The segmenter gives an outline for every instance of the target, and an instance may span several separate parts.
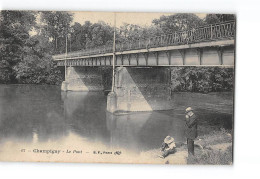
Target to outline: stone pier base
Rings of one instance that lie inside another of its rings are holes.
[[[170,70],[166,67],[152,67],[148,68],[128,67],[117,67],[115,73],[115,89],[114,94],[108,95],[107,102],[107,110],[112,113],[118,111],[143,111],[164,110],[168,110],[173,108],[171,101],[170,76]]]
[[[101,71],[97,68],[99,67],[68,67],[67,70],[67,78],[65,83],[65,81],[62,83],[61,90],[66,91],[100,91],[104,89],[102,82],[102,76]]]
[[[117,97],[115,92],[110,92],[107,97],[107,111],[111,112],[112,113],[116,112],[117,110]]]
[[[64,81],[63,80],[61,87],[62,92],[63,91],[67,91],[68,89],[68,82]]]

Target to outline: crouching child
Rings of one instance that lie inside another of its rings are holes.
[[[176,152],[176,147],[175,142],[173,137],[169,136],[167,136],[164,140],[163,144],[162,142],[161,152],[162,150],[162,155],[159,157],[163,158],[167,157],[170,154],[172,154]]]

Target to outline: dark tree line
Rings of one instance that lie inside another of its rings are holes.
[[[60,84],[63,76],[60,70],[53,61],[51,57],[54,54],[64,53],[66,48],[65,44],[67,36],[67,45],[68,52],[93,48],[104,45],[112,45],[113,39],[113,28],[104,22],[92,23],[87,21],[82,25],[77,22],[73,24],[73,14],[68,12],[56,11],[0,11],[0,83],[21,83],[44,84]],[[116,29],[116,42],[132,41],[141,38],[146,38],[163,34],[171,33],[175,31],[183,30],[207,24],[216,23],[235,19],[233,15],[213,14],[209,14],[203,19],[193,14],[175,14],[168,16],[162,16],[158,19],[154,19],[151,26],[146,27],[130,24],[125,24]],[[181,85],[177,88],[180,90],[185,88]],[[188,75],[186,71],[179,75]],[[192,91],[198,88],[193,86]],[[189,88],[185,87],[186,91]]]

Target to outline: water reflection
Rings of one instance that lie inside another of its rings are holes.
[[[107,146],[125,148],[134,151],[141,151],[159,147],[163,138],[168,135],[174,135],[177,141],[183,141],[183,129],[182,131],[183,122],[181,119],[177,119],[169,115],[162,112],[151,112],[125,113],[121,113],[113,114],[106,112],[106,99],[101,93],[95,92],[68,92],[62,94],[64,102],[65,119],[70,127],[71,130],[84,138],[86,138],[90,141],[97,141],[107,145]],[[178,114],[174,116],[178,118]]]
[[[54,86],[44,86],[22,85],[1,85],[0,88],[1,99],[0,108],[0,129],[1,141],[7,141],[12,140],[16,141],[33,142],[33,133],[37,133],[38,137],[38,141],[45,141],[51,139],[58,139],[66,135],[67,131],[67,126],[63,118],[63,111],[60,96],[56,87]]]
[[[84,138],[86,138],[90,141],[98,141],[104,143],[108,143],[109,138],[109,134],[106,127],[106,98],[102,92],[68,92],[62,94],[64,102],[64,117],[68,125],[72,131],[78,134]]]
[[[46,146],[46,143],[53,142],[50,146],[57,145],[61,148],[68,145],[72,146],[85,146],[89,148],[99,144],[108,148],[121,148],[133,152],[138,153],[160,147],[162,140],[168,135],[174,136],[176,142],[184,142],[184,132],[183,128],[184,124],[183,120],[184,116],[183,111],[187,105],[192,105],[196,110],[200,119],[200,134],[208,130],[208,132],[221,127],[232,129],[232,94],[190,94],[188,93],[174,94],[173,101],[175,109],[168,111],[161,111],[130,113],[118,113],[114,115],[110,113],[106,112],[106,96],[101,92],[69,92],[61,93],[59,86],[14,85],[0,85],[0,145],[0,149],[10,142],[34,145],[42,145]]]
[[[110,142],[113,147],[124,147],[131,150],[141,151],[145,151],[151,149],[160,147],[161,142],[165,136],[170,135],[175,136],[176,141],[183,141],[184,137],[182,127],[184,122],[180,120],[175,120],[170,116],[161,113],[155,112],[144,112],[142,113],[137,113],[118,115],[112,115],[111,113],[107,113],[107,127],[110,132]]]

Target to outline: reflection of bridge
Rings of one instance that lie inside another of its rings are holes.
[[[133,111],[146,110],[165,109],[172,108],[170,104],[165,103],[166,99],[170,98],[170,70],[166,67],[173,66],[219,66],[234,67],[235,35],[235,21],[222,23],[204,26],[193,29],[145,39],[139,39],[135,41],[120,43],[116,44],[115,59],[115,90],[117,107],[114,110],[128,110]],[[113,63],[112,59],[113,55],[112,45],[110,45],[96,48],[64,54],[54,55],[53,58],[57,63],[58,66],[64,66],[66,61],[68,68],[66,81],[63,85],[64,90],[103,90],[104,73],[98,67],[111,67]]]

